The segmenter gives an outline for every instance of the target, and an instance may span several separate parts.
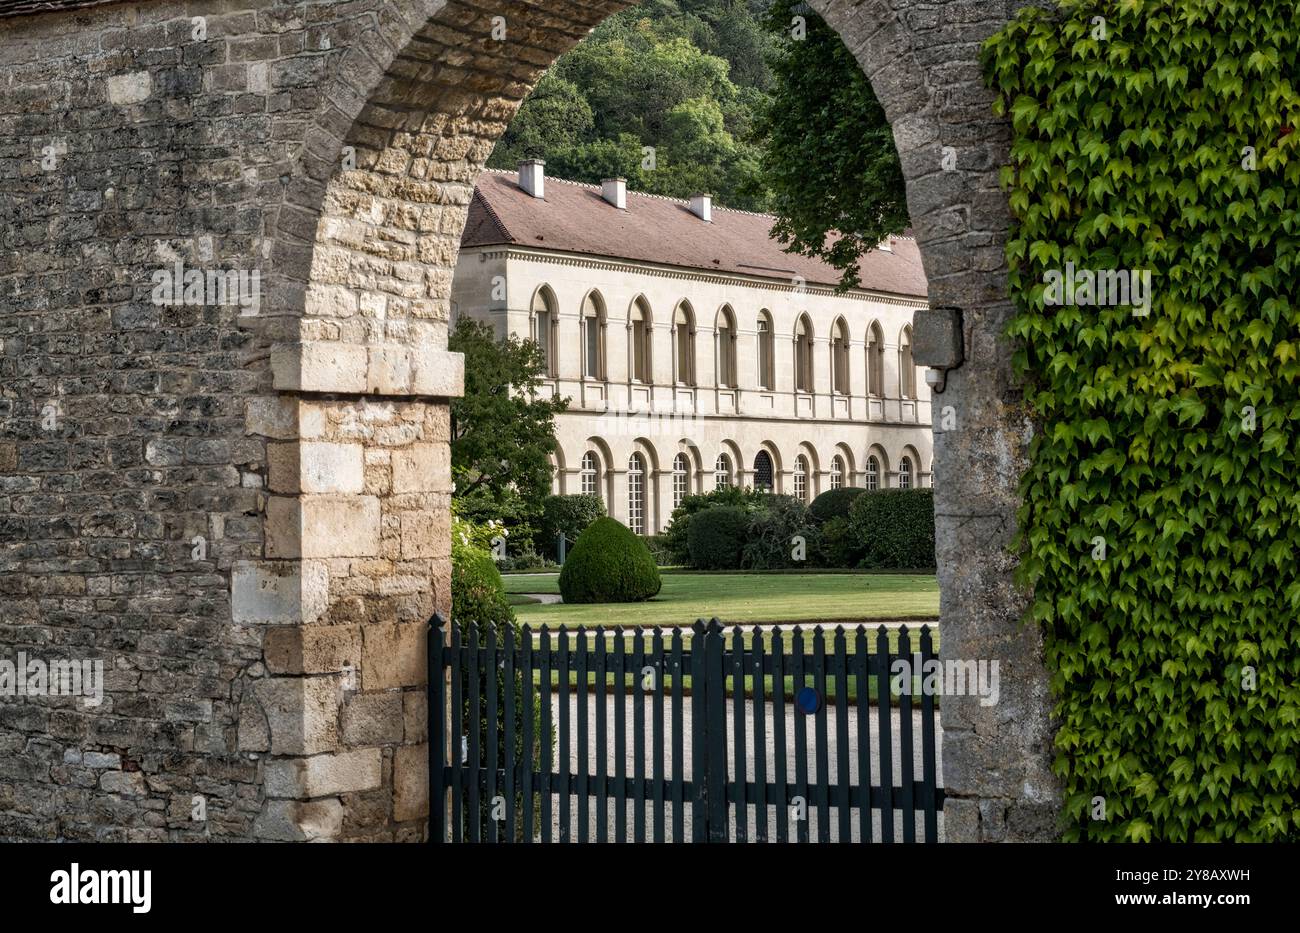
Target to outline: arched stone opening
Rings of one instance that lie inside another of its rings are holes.
[[[454,0],[380,0],[318,5],[309,24],[286,3],[252,0],[255,11],[210,9],[210,37],[177,69],[162,69],[135,17],[140,7],[188,32],[189,9],[166,2],[109,3],[76,13],[99,35],[112,33],[116,55],[87,71],[67,12],[17,18],[0,49],[4,94],[19,89],[33,136],[66,142],[66,161],[95,180],[108,158],[91,130],[121,119],[148,127],[123,158],[108,242],[73,243],[80,225],[48,222],[108,195],[98,181],[79,208],[61,184],[21,205],[51,231],[33,275],[7,275],[20,314],[73,322],[90,302],[109,324],[84,330],[129,332],[152,312],[136,297],[148,275],[124,281],[121,257],[153,257],[159,229],[172,229],[225,267],[262,269],[261,308],[216,313],[213,333],[197,333],[186,346],[233,348],[188,382],[159,364],[157,397],[203,396],[214,421],[176,443],[161,427],[105,442],[116,467],[193,470],[185,496],[200,506],[160,505],[138,519],[80,516],[77,537],[178,545],[200,529],[213,536],[210,567],[131,552],[187,609],[152,608],[164,641],[193,639],[196,616],[211,632],[195,668],[214,671],[208,695],[175,708],[145,697],[134,725],[115,723],[122,745],[162,760],[166,748],[198,763],[173,786],[188,790],[196,773],[229,792],[216,835],[278,839],[415,839],[428,812],[423,721],[425,619],[449,608],[450,488],[447,399],[461,391],[461,360],[446,350],[452,272],[475,178],[518,105],[546,66],[625,2],[501,0],[489,10]],[[962,0],[811,0],[862,64],[892,124],[933,304],[964,309],[966,364],[949,373],[942,403],[956,408],[960,429],[936,435],[934,457],[946,480],[935,489],[944,656],[1000,661],[1002,691],[996,707],[962,696],[942,703],[948,839],[1029,839],[1051,835],[1054,806],[1047,686],[1037,631],[1019,621],[1024,603],[1010,579],[1017,483],[1030,434],[1001,335],[1009,313],[1003,249],[1009,215],[996,178],[1010,139],[979,79],[978,49],[1018,4],[971,4]],[[92,552],[96,569],[64,573],[24,560],[15,575],[38,579],[13,608],[16,621],[46,624],[27,607],[45,587],[136,585]],[[38,473],[74,450],[72,436],[0,443],[0,460]],[[120,835],[142,811],[125,806],[102,824]],[[42,398],[39,380],[18,372],[14,397]],[[739,480],[756,452],[731,450],[730,468]],[[65,118],[82,100],[115,112]],[[79,391],[70,387],[67,411],[83,431]],[[120,353],[142,380],[141,343]],[[628,462],[601,451],[602,470],[615,476]],[[155,128],[172,159],[148,158]],[[254,823],[235,800],[254,798],[261,809]],[[94,719],[72,714],[81,732],[102,733]],[[76,291],[69,283],[84,266],[92,287]],[[194,829],[179,821],[165,831],[186,839]],[[233,373],[219,386],[208,373],[223,366]],[[46,817],[31,817],[32,835],[45,833]],[[945,147],[956,153],[955,169],[943,171]],[[61,82],[42,90],[55,66]]]

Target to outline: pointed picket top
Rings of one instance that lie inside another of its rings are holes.
[[[447,621],[440,612],[435,611],[431,617],[428,623],[433,630],[441,630],[447,625]]]

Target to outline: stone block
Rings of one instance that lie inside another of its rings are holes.
[[[307,755],[336,750],[338,743],[338,678],[333,676],[318,677],[269,678],[258,683],[254,689],[266,717],[272,754]]]
[[[344,811],[342,804],[336,797],[306,802],[289,800],[267,799],[254,823],[254,833],[258,838],[275,841],[302,842],[337,838],[342,830]]]
[[[380,553],[381,508],[379,498],[372,496],[305,496],[300,499],[302,519],[301,545],[303,557],[313,558],[352,557],[369,557]]]
[[[362,688],[368,691],[422,685],[426,682],[426,624],[420,623],[388,623],[363,626]]]
[[[425,492],[450,492],[450,445],[439,443],[419,443],[403,449],[392,451],[392,493]]]
[[[393,819],[398,822],[427,817],[429,812],[428,759],[428,745],[417,745],[398,748],[393,761]]]
[[[236,561],[231,570],[231,604],[233,621],[237,624],[289,625],[302,621],[302,586],[301,567],[297,561]]]
[[[291,758],[274,760],[267,763],[264,774],[266,796],[272,797],[304,799],[378,789],[382,783],[382,754],[378,747],[354,751],[323,754],[305,758]]]
[[[271,361],[274,388],[283,391],[362,393],[366,392],[367,352],[365,346],[340,342],[307,341],[280,348],[272,353]]]
[[[443,557],[450,553],[450,516],[437,509],[426,512],[405,512],[400,517],[400,548],[402,559],[433,557]]]
[[[407,732],[405,725],[404,697],[418,695],[413,691],[407,694],[391,692],[357,694],[348,699],[344,707],[341,718],[342,737],[345,744],[351,746],[387,745],[400,743]]]
[[[307,674],[340,673],[347,665],[358,666],[361,658],[361,639],[359,627],[350,625],[300,625],[273,629],[268,633],[264,643],[264,657],[268,670],[274,674]]]

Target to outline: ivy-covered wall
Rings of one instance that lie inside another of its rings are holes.
[[[1295,428],[1300,411],[1300,132],[1300,20],[1293,0],[1065,0],[1057,10],[1027,9],[985,45],[985,72],[1014,128],[1011,164],[1003,171],[1016,223],[1008,247],[1018,361],[1038,427],[1022,487],[1020,572],[1034,589],[1031,619],[1043,627],[1059,722],[1054,769],[1063,781],[1066,840],[1300,840],[1300,569],[1300,449]]]

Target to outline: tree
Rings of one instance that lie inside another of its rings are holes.
[[[762,151],[761,176],[770,193],[772,209],[778,218],[772,233],[790,251],[821,259],[841,272],[840,289],[860,285],[857,261],[891,233],[898,233],[909,224],[902,170],[886,116],[865,75],[833,29],[803,4],[790,0],[775,0],[767,16],[767,26],[785,37],[771,64],[775,79],[772,95],[758,122],[757,133],[766,140]],[[800,39],[791,33],[795,12],[806,21],[806,38]]]
[[[449,340],[449,349],[465,354],[464,396],[451,402],[451,460],[458,514],[473,521],[498,518],[517,528],[525,539],[551,486],[552,470],[549,456],[555,449],[554,416],[567,408],[569,399],[538,396],[545,365],[541,349],[535,343],[512,336],[498,341],[491,326],[466,318],[459,321]]]

